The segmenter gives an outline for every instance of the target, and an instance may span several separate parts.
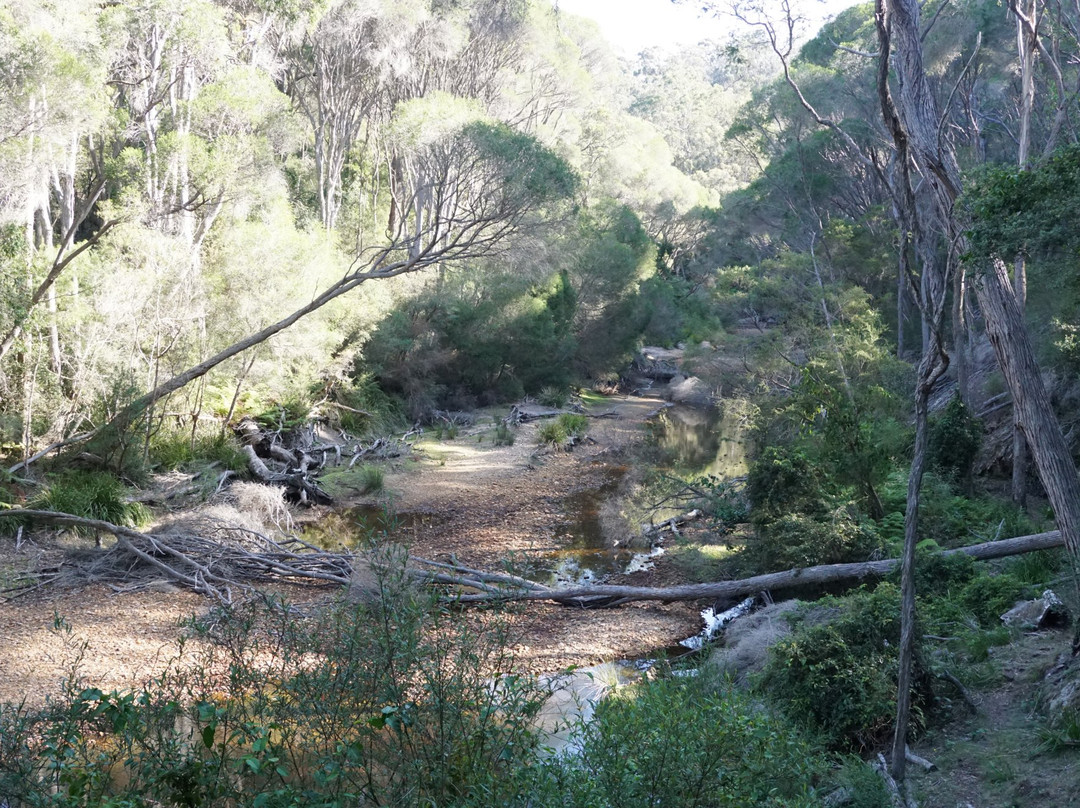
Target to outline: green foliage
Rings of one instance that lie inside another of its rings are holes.
[[[557,422],[561,424],[568,437],[579,440],[585,436],[588,430],[588,417],[582,414],[570,413],[563,413],[557,417]]]
[[[1074,250],[1077,243],[1074,224],[1080,214],[1080,147],[1072,143],[1061,148],[1042,164],[1029,169],[1021,169],[1014,164],[987,167],[967,185],[961,203],[969,215],[970,226],[967,234],[969,245],[968,259],[979,265],[995,257],[1010,260],[1018,254],[1032,255]]]
[[[368,464],[362,466],[360,470],[360,487],[359,492],[362,494],[375,493],[383,490],[384,484],[384,474],[383,469],[378,466]]]
[[[49,476],[43,490],[28,502],[29,508],[65,513],[84,518],[104,521],[123,526],[136,526],[148,520],[148,513],[143,505],[128,501],[126,488],[116,477],[105,472],[71,470]]]
[[[243,473],[248,467],[248,462],[238,443],[232,436],[218,432],[212,434],[200,433],[193,437],[189,431],[176,430],[156,433],[150,441],[150,461],[152,465],[167,470],[179,469],[201,462],[219,463],[225,469]]]
[[[823,758],[801,732],[728,684],[711,682],[704,678],[667,679],[645,682],[628,692],[617,694],[599,704],[594,722],[583,729],[580,755],[558,762],[564,805],[646,808],[660,804],[683,808],[723,806],[819,806],[811,785],[824,774]]]
[[[567,441],[567,434],[564,426],[558,420],[545,422],[538,427],[538,440],[541,445],[549,445],[557,448],[562,446]]]
[[[374,550],[370,578],[358,603],[338,602],[303,619],[273,600],[259,600],[215,614],[212,624],[192,623],[194,636],[214,638],[140,691],[106,692],[71,679],[42,709],[0,704],[0,793],[15,804],[57,808],[152,805],[258,808],[285,806],[415,805],[606,808],[668,804],[679,806],[820,806],[814,790],[828,771],[828,758],[797,729],[744,692],[706,678],[661,678],[619,691],[599,705],[593,722],[574,728],[577,755],[545,756],[533,725],[553,686],[525,675],[505,675],[492,682],[490,671],[510,670],[505,621],[490,613],[481,632],[422,596],[407,583],[406,553],[387,547]]]
[[[495,266],[470,278],[460,276],[438,288],[428,289],[397,307],[379,324],[364,347],[364,365],[372,370],[384,390],[405,400],[410,418],[426,419],[435,409],[470,409],[478,403],[511,400],[548,388],[560,390],[569,389],[576,341],[573,332],[577,298],[565,274],[558,274],[542,285],[523,285],[521,279],[503,276]]]
[[[310,419],[312,405],[310,401],[300,398],[294,398],[279,402],[255,415],[255,420],[263,427],[268,429],[285,431],[303,426]]]
[[[962,482],[970,477],[974,461],[982,444],[983,428],[981,422],[962,401],[958,395],[950,400],[943,412],[931,421],[928,439],[928,462],[932,466]]]
[[[714,528],[725,532],[748,519],[749,510],[744,488],[734,481],[721,479],[713,474],[693,478],[688,485],[701,494],[694,504],[703,510]]]
[[[844,804],[853,808],[891,808],[893,804],[891,795],[881,775],[859,757],[853,755],[843,756],[841,767],[836,779],[840,786],[849,790],[850,799]]]
[[[586,416],[572,413],[563,413],[553,420],[542,423],[538,428],[538,440],[541,445],[549,445],[555,448],[562,448],[572,446],[583,438],[587,432],[588,426],[588,420]]]
[[[333,384],[326,393],[330,401],[339,406],[326,408],[332,423],[336,422],[344,430],[354,435],[365,436],[376,434],[385,434],[400,427],[405,423],[400,402],[385,393],[372,373],[366,371],[358,361],[354,367],[350,385]]]
[[[533,205],[569,198],[578,186],[579,179],[569,164],[560,156],[529,134],[514,129],[503,123],[476,122],[465,126],[463,136],[477,152],[479,158],[493,167],[494,172],[487,190],[510,198],[528,199]]]
[[[806,721],[821,731],[833,747],[869,750],[888,740],[895,715],[897,660],[900,630],[899,589],[884,582],[872,591],[862,590],[845,598],[820,600],[809,613],[820,617],[797,624],[791,636],[773,647],[760,685],[797,720]],[[913,670],[913,725],[921,727],[930,696],[929,681],[917,652]],[[825,609],[833,612],[832,616],[820,616]]]
[[[983,495],[967,497],[956,494],[948,480],[935,473],[924,474],[919,513],[919,534],[922,539],[934,541],[943,548],[962,546],[1010,536],[1026,535],[1037,531],[1038,526],[1023,510],[1008,502]],[[905,470],[892,473],[881,491],[885,514],[879,525],[879,531],[886,540],[895,543],[903,542],[903,516],[906,508],[907,474]]]
[[[797,513],[812,515],[822,515],[826,509],[822,496],[822,482],[815,467],[803,451],[767,445],[750,467],[747,479],[746,489],[755,522],[764,523],[788,514]]]
[[[537,395],[537,400],[540,404],[554,408],[562,408],[566,404],[570,397],[570,393],[569,389],[552,387],[548,386],[541,389]]]
[[[1080,712],[1073,708],[1065,711],[1058,715],[1050,716],[1038,730],[1038,744],[1035,750],[1037,754],[1061,754],[1074,750],[1080,746]]]
[[[256,808],[279,805],[445,805],[508,804],[516,800],[516,768],[535,761],[537,737],[529,725],[548,690],[529,677],[505,677],[493,688],[488,671],[506,669],[505,641],[498,626],[476,635],[460,620],[418,597],[406,583],[403,553],[387,552],[371,583],[371,603],[335,605],[302,622],[274,604],[250,605],[215,617],[214,638],[195,665],[182,664],[138,693],[107,693],[72,682],[67,692],[40,711],[8,706],[1,709],[0,793],[20,804],[64,806],[165,804]]]
[[[961,591],[958,598],[959,603],[979,620],[981,624],[988,627],[1000,625],[1000,616],[1015,605],[1017,601],[1030,598],[1037,594],[1034,588],[1009,574],[981,575],[970,581]]]
[[[781,516],[767,523],[758,525],[756,535],[747,542],[746,553],[755,569],[766,571],[867,560],[882,554],[883,543],[873,528],[857,523],[845,509],[840,509],[826,518],[816,518],[796,513]]]
[[[496,418],[494,442],[496,446],[512,446],[516,438],[515,432],[505,420]]]

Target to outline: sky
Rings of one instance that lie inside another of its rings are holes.
[[[668,0],[556,0],[560,10],[594,19],[598,22],[605,36],[617,50],[625,55],[632,55],[645,48],[692,44],[705,39],[726,39],[729,33],[743,25],[731,16],[718,17],[701,13],[701,3],[694,2],[675,4]],[[854,4],[857,0],[792,0],[799,13],[822,22],[829,17]]]

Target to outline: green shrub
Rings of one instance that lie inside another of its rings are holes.
[[[919,534],[921,539],[932,539],[945,549],[1007,537],[1030,534],[1037,531],[1038,525],[1021,509],[1011,503],[985,496],[969,497],[956,494],[948,479],[936,473],[927,473],[924,477],[921,495],[919,518]],[[879,522],[879,530],[886,539],[901,544],[903,539],[903,515],[906,509],[907,470],[897,470],[889,478],[881,493],[886,516]]]
[[[216,462],[221,464],[224,469],[240,472],[247,471],[248,461],[239,444],[232,436],[217,434],[198,434],[193,441],[189,431],[169,431],[154,436],[150,444],[150,458],[152,465],[168,470],[179,469],[200,462]]]
[[[748,473],[746,489],[755,522],[764,522],[786,515],[796,513],[819,515],[827,511],[823,501],[823,483],[815,467],[806,455],[798,450],[782,449],[771,446],[766,448],[751,465]]]
[[[503,677],[493,688],[490,671],[507,669],[505,633],[495,616],[481,633],[410,588],[404,568],[405,553],[383,552],[372,566],[369,602],[337,604],[299,621],[288,608],[259,599],[214,615],[213,641],[140,692],[108,693],[70,681],[65,693],[38,710],[15,706],[0,706],[0,794],[15,804],[62,807],[155,805],[260,808],[267,806],[431,805],[448,806],[510,805],[519,798],[516,772],[537,763],[537,739],[530,722],[549,690],[532,677]]]
[[[759,686],[798,721],[807,721],[822,732],[833,747],[864,750],[876,748],[890,738],[896,710],[897,649],[899,645],[900,626],[899,589],[890,583],[882,583],[873,591],[862,590],[843,599],[826,598],[813,607],[819,614],[822,609],[835,609],[839,613],[827,622],[797,624],[791,636],[773,647]],[[930,700],[929,680],[917,652],[913,667],[913,725],[916,729],[923,724],[923,710]]]
[[[755,568],[763,571],[867,560],[882,551],[884,544],[872,528],[858,524],[844,509],[832,513],[832,519],[822,520],[799,514],[789,514],[757,527],[755,536],[747,542],[746,552]]]
[[[958,480],[967,480],[971,474],[973,464],[982,445],[983,431],[982,423],[959,397],[955,396],[951,399],[943,412],[930,425],[927,456],[930,465]]]
[[[588,428],[588,421],[587,416],[565,412],[552,421],[547,421],[538,426],[538,442],[542,445],[549,445],[555,448],[562,448],[575,443],[586,435]]]
[[[567,434],[564,425],[557,421],[548,421],[539,425],[538,430],[538,442],[542,445],[550,445],[557,448],[562,446],[565,442],[567,438]]]
[[[723,806],[819,806],[812,787],[824,772],[824,758],[798,729],[731,686],[700,679],[658,679],[615,694],[599,704],[594,722],[583,729],[580,756],[560,763],[562,777],[572,798],[559,804],[637,808],[670,805],[685,808]]]
[[[746,521],[749,511],[744,491],[736,482],[722,479],[714,475],[706,475],[690,480],[690,486],[704,494],[696,502],[709,519],[714,528],[724,531],[729,530],[736,525]]]
[[[565,406],[570,397],[570,389],[551,386],[546,386],[540,390],[537,396],[537,401],[542,405],[555,408],[561,408]]]
[[[116,477],[104,472],[72,470],[49,477],[44,489],[27,504],[29,508],[66,513],[84,518],[100,520],[123,526],[136,526],[148,520],[149,516],[145,507],[138,503],[127,501],[127,489]]]
[[[384,473],[382,468],[372,465],[364,465],[360,471],[360,493],[364,494],[382,491],[384,486]]]
[[[254,416],[255,420],[265,428],[275,430],[279,429],[286,430],[299,427],[306,423],[310,417],[312,405],[310,401],[297,397],[277,403]]]
[[[348,433],[359,436],[388,433],[404,427],[405,421],[400,402],[386,393],[379,385],[373,373],[365,372],[358,363],[352,372],[352,385],[334,384],[325,394],[332,404],[324,408],[331,421]]]
[[[958,601],[985,626],[1000,626],[1000,616],[1014,606],[1017,601],[1032,598],[1037,594],[1034,588],[1010,574],[982,575],[970,581],[959,594]]]
[[[859,757],[850,755],[844,757],[837,779],[838,784],[848,790],[850,797],[844,804],[850,808],[889,808],[893,805],[890,793],[881,775]]]
[[[501,419],[496,418],[495,435],[494,442],[496,446],[512,446],[515,441],[515,434],[512,428],[506,422]]]
[[[581,414],[565,413],[558,416],[557,421],[562,427],[568,438],[581,439],[587,434],[588,428],[588,420],[586,416]]]

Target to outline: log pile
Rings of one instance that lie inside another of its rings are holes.
[[[243,446],[251,474],[262,483],[283,487],[288,501],[303,505],[328,505],[333,503],[332,497],[317,483],[317,476],[325,467],[342,463],[344,458],[350,455],[349,468],[362,459],[389,459],[407,454],[411,449],[407,441],[416,432],[410,431],[400,438],[388,437],[379,438],[366,445],[342,432],[340,441],[321,440],[310,423],[299,430],[288,431],[281,427],[274,429],[265,428],[251,418],[243,418],[234,429]]]

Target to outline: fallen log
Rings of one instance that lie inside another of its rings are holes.
[[[281,542],[239,527],[234,532],[245,535],[250,541],[223,542],[193,535],[178,536],[146,533],[102,521],[62,513],[13,508],[3,513],[8,518],[109,533],[117,537],[117,545],[104,552],[118,556],[102,566],[99,580],[114,580],[134,573],[128,559],[137,560],[158,578],[164,575],[173,582],[225,601],[232,600],[230,587],[249,588],[256,582],[281,581],[315,584],[348,584],[352,573],[355,554],[323,552],[293,536]],[[898,559],[827,565],[781,571],[744,579],[668,587],[642,587],[615,585],[597,585],[557,589],[504,573],[493,573],[410,557],[408,575],[418,583],[454,587],[444,600],[457,603],[545,600],[584,608],[647,600],[702,600],[735,599],[797,587],[856,582],[889,574],[900,564]],[[945,555],[964,554],[981,561],[1061,546],[1063,542],[1059,530],[997,541],[946,551]]]
[[[900,559],[882,560],[798,568],[735,580],[668,587],[641,587],[618,585],[597,585],[545,591],[530,590],[510,593],[501,597],[514,600],[547,600],[578,605],[588,605],[589,600],[616,599],[621,602],[651,600],[665,601],[711,599],[738,599],[763,591],[773,591],[808,586],[820,586],[885,577],[899,566]],[[979,560],[987,560],[1062,546],[1063,541],[1058,530],[964,547],[945,551],[945,555],[963,554]],[[490,594],[478,595],[466,594],[457,598],[461,602],[479,602],[493,600]]]

